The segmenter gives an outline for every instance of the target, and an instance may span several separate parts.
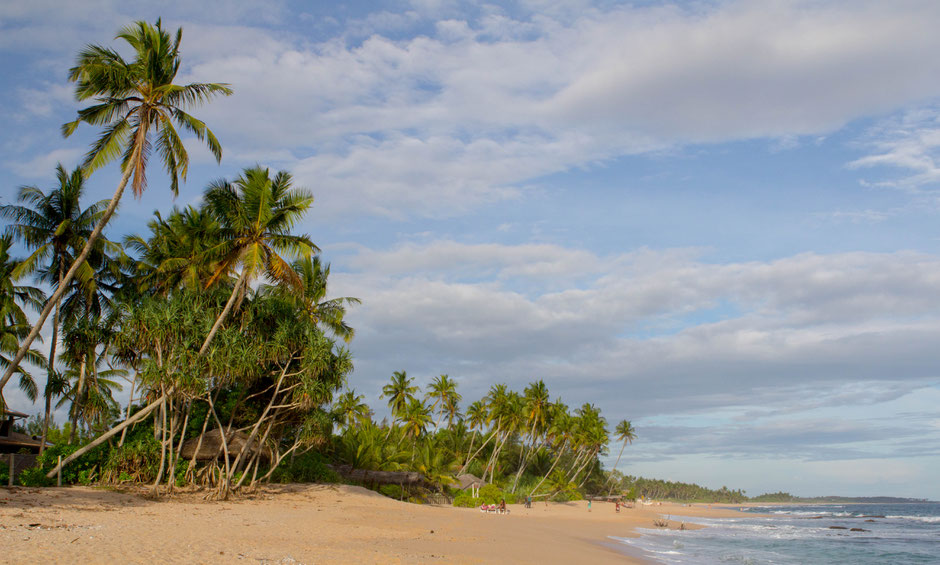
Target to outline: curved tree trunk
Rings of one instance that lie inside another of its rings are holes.
[[[217,318],[210,331],[199,352],[200,356],[204,354],[221,325],[228,316],[236,300],[241,287],[247,279],[248,272],[247,269],[243,269],[234,287],[231,295],[222,311]]]
[[[613,471],[616,471],[620,461],[625,448],[627,442],[624,441],[621,448],[620,452],[610,475],[608,482],[610,482],[613,476]],[[612,493],[613,487],[612,485],[608,493],[608,497]]]

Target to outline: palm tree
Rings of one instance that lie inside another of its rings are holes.
[[[413,441],[413,450],[418,438],[424,434],[428,425],[431,423],[431,410],[420,398],[412,397],[401,414],[405,435],[410,436]]]
[[[128,182],[133,178],[133,192],[140,197],[146,186],[147,159],[155,148],[171,181],[171,190],[177,195],[180,176],[185,181],[189,162],[188,155],[174,125],[181,127],[205,142],[217,161],[221,161],[221,148],[215,136],[203,122],[185,112],[184,108],[206,102],[215,96],[232,94],[227,85],[211,83],[172,84],[180,67],[179,47],[182,36],[182,28],[171,38],[158,19],[155,26],[141,20],[121,30],[116,38],[124,40],[135,53],[134,60],[127,61],[113,49],[91,44],[79,53],[77,64],[69,71],[69,80],[76,83],[76,98],[80,101],[94,99],[94,104],[78,111],[78,118],[62,126],[63,136],[68,137],[83,123],[104,127],[103,131],[86,155],[83,166],[86,176],[121,156],[122,175],[114,195],[60,284],[42,311],[0,380],[0,392],[26,354],[55,305],[88,256],[119,203]]]
[[[470,446],[468,450],[468,457],[458,473],[462,473],[469,466],[473,459],[482,448],[482,446],[477,452],[473,452],[473,446],[477,434],[477,430],[482,429],[488,420],[488,410],[486,404],[482,401],[478,400],[473,402],[468,406],[467,415],[470,427],[473,431]]]
[[[431,409],[432,413],[436,407],[440,407],[437,421],[435,423],[435,428],[438,428],[442,418],[449,405],[456,405],[462,398],[460,394],[456,392],[456,383],[445,374],[435,378],[430,385],[430,389],[426,395],[426,399],[434,399]]]
[[[253,279],[262,273],[271,280],[301,293],[303,282],[295,270],[280,254],[285,253],[305,257],[319,250],[306,235],[295,235],[289,232],[312,204],[314,198],[307,190],[292,187],[292,178],[286,171],[280,171],[271,179],[268,168],[255,167],[245,169],[240,177],[231,183],[222,179],[210,184],[204,196],[207,208],[215,215],[221,227],[221,243],[207,252],[210,257],[219,257],[218,267],[207,282],[207,287],[240,268],[240,273],[228,301],[214,323],[200,351],[200,356],[204,353],[221,325],[230,313],[234,304],[245,296]]]
[[[515,493],[518,482],[528,463],[528,458],[537,445],[538,441],[544,430],[549,409],[551,403],[547,387],[542,379],[530,384],[524,391],[525,405],[525,415],[530,443],[529,450],[523,442],[520,455],[520,463],[513,484],[511,492]]]
[[[149,222],[150,235],[146,240],[138,234],[125,238],[125,246],[135,251],[140,257],[136,263],[132,277],[135,281],[135,288],[141,291],[153,291],[162,296],[179,288],[195,290],[203,288],[218,266],[206,257],[207,251],[221,243],[220,225],[207,209],[190,206],[182,210],[174,208],[165,220],[159,212],[154,212],[154,219]]]
[[[368,421],[371,417],[372,412],[368,405],[364,402],[365,395],[356,395],[354,390],[349,390],[340,395],[333,403],[333,414],[336,421],[343,427],[349,427],[355,422],[362,423]]]
[[[395,371],[392,376],[389,384],[384,386],[380,397],[388,398],[388,405],[392,412],[393,418],[397,419],[403,412],[406,407],[414,398],[414,394],[418,391],[418,387],[410,385],[414,379],[407,377],[406,371]]]
[[[330,263],[323,264],[318,256],[298,258],[291,266],[300,277],[301,285],[299,289],[286,288],[282,286],[262,287],[261,292],[274,292],[295,303],[299,309],[305,312],[308,317],[348,343],[354,337],[355,331],[345,321],[346,305],[361,304],[361,300],[353,297],[343,297],[326,299],[328,279],[330,272]]]
[[[616,471],[623,452],[626,445],[636,439],[636,431],[629,420],[621,420],[615,428],[614,432],[618,440],[623,442],[620,452],[613,468],[613,471]],[[608,494],[614,490],[612,486]],[[611,473],[611,478],[613,477],[613,473]]]
[[[41,291],[33,287],[16,285],[16,273],[20,270],[20,263],[10,256],[9,250],[12,245],[12,236],[4,233],[0,238],[0,367],[8,368],[12,366],[12,362],[6,355],[17,351],[17,341],[27,332],[29,327],[26,315],[20,304],[37,308],[45,297]],[[31,401],[35,401],[38,393],[37,386],[31,375],[21,367],[16,367],[16,371],[19,375],[19,387]],[[46,360],[39,351],[32,349],[27,351],[26,360],[32,364],[42,368],[46,366]],[[0,389],[0,411],[6,406]]]
[[[68,266],[87,240],[95,224],[101,217],[108,201],[102,200],[82,210],[80,201],[84,190],[84,177],[81,168],[76,168],[70,175],[60,163],[56,168],[58,186],[45,193],[37,187],[25,186],[19,189],[17,199],[22,205],[8,205],[0,207],[0,215],[12,221],[9,231],[26,244],[33,252],[22,262],[21,269],[24,273],[41,271],[40,279],[56,288],[62,285]],[[44,389],[45,406],[40,453],[44,450],[51,412],[53,398],[61,388],[55,370],[56,351],[60,326],[60,297],[54,304],[52,336],[48,358],[47,385]],[[88,273],[79,273],[79,278],[88,279]]]

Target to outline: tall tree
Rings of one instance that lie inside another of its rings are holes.
[[[247,169],[233,182],[222,180],[210,184],[204,195],[206,206],[216,217],[221,227],[221,243],[207,252],[210,257],[218,257],[218,267],[207,283],[207,287],[241,269],[229,299],[213,325],[199,353],[204,353],[221,325],[230,313],[235,303],[243,299],[249,288],[249,283],[260,275],[300,293],[303,283],[299,275],[280,254],[307,257],[319,250],[306,235],[295,235],[290,232],[313,203],[313,195],[305,189],[292,187],[292,177],[285,171],[278,172],[272,180],[268,169],[256,167]]]
[[[403,413],[409,402],[413,400],[418,387],[411,385],[414,379],[407,377],[406,371],[395,371],[392,376],[389,384],[384,386],[381,397],[388,398],[388,405],[392,412],[393,418],[397,418]]]
[[[443,374],[433,380],[426,395],[426,399],[433,399],[434,401],[430,408],[432,412],[438,407],[438,418],[435,424],[435,428],[439,427],[440,422],[449,406],[454,405],[461,399],[461,395],[456,391],[456,382],[450,379],[448,375]]]
[[[636,439],[636,431],[629,420],[621,420],[615,428],[614,432],[617,439],[623,442],[621,449],[612,471],[616,471],[623,453],[626,445]],[[613,487],[612,487],[608,494],[612,491]],[[613,473],[611,473],[611,478],[613,477]]]
[[[34,186],[24,186],[19,189],[17,197],[18,205],[8,205],[0,207],[0,216],[12,221],[8,229],[31,250],[31,254],[24,260],[20,268],[25,273],[39,271],[41,280],[56,288],[61,287],[68,267],[87,241],[95,223],[100,219],[108,201],[102,200],[85,209],[81,209],[81,200],[85,188],[83,172],[79,166],[70,174],[60,163],[56,168],[57,185],[47,193]],[[62,382],[55,370],[56,352],[60,327],[60,298],[54,302],[53,324],[48,363],[46,385],[43,389],[44,411],[40,452],[44,449],[54,397],[62,391]],[[79,273],[78,279],[88,279],[90,275],[85,268],[86,273]]]
[[[77,119],[62,126],[62,134],[67,137],[73,134],[81,123],[104,127],[82,164],[86,176],[121,156],[122,175],[115,192],[78,255],[20,346],[0,380],[0,392],[17,368],[68,285],[88,256],[117,207],[128,183],[132,179],[133,192],[139,197],[145,189],[147,163],[152,150],[156,150],[171,181],[171,190],[177,195],[180,177],[185,180],[190,160],[175,126],[180,127],[205,142],[217,161],[221,161],[221,147],[215,136],[204,123],[186,112],[185,108],[206,102],[215,96],[232,94],[227,85],[212,83],[173,84],[181,64],[179,48],[182,37],[181,27],[172,38],[158,19],[155,26],[141,20],[121,30],[116,37],[126,42],[134,52],[134,59],[127,61],[115,50],[97,45],[89,45],[79,53],[77,64],[69,71],[69,80],[76,83],[75,97],[80,101],[93,99],[95,103],[78,111]]]
[[[154,219],[148,222],[149,236],[133,235],[125,238],[125,245],[137,254],[138,258],[131,275],[138,291],[153,292],[165,297],[170,292],[179,288],[198,290],[206,285],[218,266],[207,257],[207,252],[221,242],[220,226],[208,209],[189,206],[182,210],[174,208],[166,219],[158,212],[154,212]]]
[[[0,367],[7,368],[12,367],[12,362],[6,355],[17,351],[17,341],[25,334],[29,327],[26,315],[22,308],[23,305],[37,308],[44,298],[43,292],[33,287],[16,284],[20,263],[12,257],[9,252],[12,245],[12,238],[10,234],[5,234],[0,237]],[[19,387],[30,400],[35,400],[38,393],[36,383],[30,374],[23,368],[15,367],[15,372],[19,373]],[[32,349],[27,351],[26,358],[30,363],[42,368],[46,366],[46,360],[39,351]],[[6,407],[1,390],[0,390],[0,410]]]
[[[330,264],[321,262],[319,256],[298,258],[291,266],[300,278],[300,287],[296,289],[279,285],[262,287],[262,292],[274,292],[293,302],[314,322],[348,343],[355,335],[354,329],[345,322],[346,306],[360,304],[362,300],[352,297],[343,297],[327,299],[327,289],[330,270]]]

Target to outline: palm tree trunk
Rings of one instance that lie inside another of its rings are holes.
[[[106,225],[117,208],[130,177],[134,170],[137,158],[136,154],[127,165],[116,190],[103,215],[94,228],[81,252],[74,262],[56,290],[47,302],[27,337],[20,344],[19,349],[0,380],[0,390],[1,392],[25,356],[33,342],[39,334],[43,325],[55,306],[64,294],[69,284],[90,253]]]
[[[55,373],[54,368],[56,347],[57,347],[59,323],[59,301],[54,306],[52,341],[50,347],[50,352],[46,386],[44,392],[45,407],[42,433],[39,453],[42,454],[45,448],[50,420],[51,412],[52,391],[50,389],[50,381]],[[59,285],[61,288],[64,277],[64,266],[60,257],[59,266]]]
[[[84,383],[86,374],[87,362],[87,353],[82,359],[79,374],[79,379],[75,394],[73,398],[71,419],[72,425],[68,442],[69,445],[73,444],[77,431],[79,411],[82,405],[82,395],[84,388]]]
[[[614,466],[608,479],[609,483],[613,477],[613,471],[616,471],[620,461],[625,448],[627,442],[625,440],[622,445],[622,447]],[[608,493],[608,497],[612,493],[613,487],[612,485]]]
[[[567,439],[566,439],[559,450],[558,454],[550,468],[535,487],[534,487],[530,493],[530,495],[536,493],[538,489],[544,482],[554,469],[560,460],[565,448],[567,445]]]
[[[125,419],[130,417],[130,412],[133,404],[133,400],[134,394],[137,384],[137,373],[135,368],[135,374],[131,384],[130,391],[130,395],[127,406]],[[127,429],[126,428],[122,431],[120,439],[118,443],[118,447],[122,447],[126,436]]]
[[[236,299],[240,288],[247,280],[248,270],[243,268],[242,272],[234,287],[231,295],[222,311],[216,320],[208,335],[199,352],[200,356],[204,354],[219,328],[229,314]]]

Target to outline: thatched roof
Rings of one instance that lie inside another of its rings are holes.
[[[200,461],[213,460],[223,454],[220,429],[217,428],[206,432],[201,445],[196,459]],[[242,432],[230,431],[226,436],[228,451],[231,457],[235,457],[247,442],[249,435]],[[198,436],[184,441],[181,452],[181,456],[188,459],[192,458],[199,440]],[[266,459],[271,459],[271,453],[269,448],[264,448],[261,452],[260,456]],[[251,452],[259,450],[259,437],[252,441]]]
[[[456,477],[458,483],[458,488],[461,490],[465,490],[469,488],[474,485],[481,487],[485,484],[483,480],[471,474],[467,473],[468,474],[461,474]]]

